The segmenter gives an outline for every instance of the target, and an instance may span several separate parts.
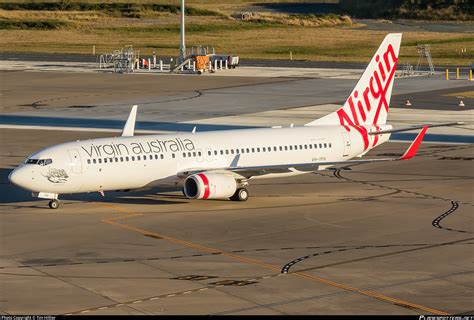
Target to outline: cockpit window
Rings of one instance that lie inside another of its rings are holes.
[[[52,164],[52,159],[30,159],[32,158],[25,160],[25,164],[35,164],[39,165],[44,166],[51,164]]]
[[[37,159],[27,159],[25,163],[28,164],[37,164],[39,160]]]

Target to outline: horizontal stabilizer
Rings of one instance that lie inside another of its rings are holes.
[[[422,125],[404,128],[394,129],[384,130],[372,132],[367,133],[370,135],[388,134],[392,133],[409,131],[421,129],[426,127],[429,128],[440,127],[449,126],[460,125],[465,124],[462,122],[449,122],[451,123],[432,124]]]

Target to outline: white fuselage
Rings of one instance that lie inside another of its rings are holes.
[[[347,160],[366,152],[362,135],[356,130],[347,131],[345,127],[338,125],[326,125],[309,127],[248,129],[175,134],[104,138],[64,143],[46,148],[32,155],[19,167],[15,170],[15,183],[34,192],[42,192],[56,194],[135,189],[158,186],[183,184],[179,173],[189,170],[201,170],[232,167],[248,167],[290,164],[315,163]],[[389,139],[389,135],[371,136],[369,150]],[[293,169],[290,173],[262,175],[257,178],[262,178],[305,173]],[[368,132],[392,127],[384,124],[384,126],[367,126]]]

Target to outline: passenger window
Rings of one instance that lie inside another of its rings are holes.
[[[234,149],[229,150],[231,151],[231,154],[234,154]]]
[[[250,149],[248,148],[246,148],[246,152],[249,153],[250,153]]]
[[[329,148],[332,148],[332,144],[330,142],[329,144]]]
[[[292,150],[292,146],[290,144],[289,149],[290,150]]]
[[[115,162],[119,162],[119,159],[117,158],[115,158]]]
[[[252,153],[255,153],[255,148],[250,149],[252,150]]]
[[[241,149],[241,152],[242,154],[245,153],[245,149]]]
[[[324,148],[327,148],[327,144],[325,142],[324,144]]]
[[[218,155],[218,151],[216,149],[214,152],[215,157],[216,156]]]
[[[173,152],[172,157],[173,158],[175,158],[175,154]]]
[[[120,162],[123,162],[124,159],[122,158],[124,157],[120,157]]]
[[[186,157],[186,153],[183,153],[183,157],[185,158]]]
[[[145,154],[143,157],[143,160],[146,160],[147,159]]]
[[[263,147],[262,150],[264,152],[266,152],[266,147]]]
[[[96,159],[93,159],[93,164],[96,164]]]
[[[211,151],[208,151],[208,156],[211,156]]]
[[[223,155],[223,150],[220,150],[220,154]]]
[[[309,144],[309,149],[313,149],[313,145],[311,144]]]
[[[308,147],[305,143],[304,148],[304,149],[308,149]]]
[[[228,154],[229,154],[229,150],[226,150],[225,153]]]
[[[135,157],[133,156],[131,156],[131,161],[135,161]]]
[[[196,152],[193,152],[193,157],[196,157]]]
[[[87,163],[90,164],[91,164],[91,160],[89,159],[87,159]]]
[[[188,152],[188,157],[192,157],[192,153],[190,152]]]
[[[127,162],[129,161],[129,157],[127,155],[126,158],[125,158]]]
[[[102,159],[99,158],[98,161],[98,163],[102,163]]]
[[[275,153],[277,151],[277,147],[275,145],[274,149]]]
[[[202,154],[199,150],[198,155],[199,156],[203,155]]]
[[[319,147],[320,148],[322,148],[322,144],[320,142]]]
[[[160,156],[161,159],[164,159],[164,155],[162,153]],[[173,155],[174,155],[174,154],[173,153]]]
[[[260,152],[260,148],[257,148],[257,152]]]
[[[284,146],[284,150],[287,151],[288,150],[288,146]]]
[[[141,160],[141,157],[139,156],[137,156],[137,161]]]

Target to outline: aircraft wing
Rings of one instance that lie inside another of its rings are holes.
[[[340,161],[332,161],[312,163],[302,163],[278,165],[269,165],[246,167],[237,166],[240,155],[237,155],[232,162],[231,166],[227,167],[208,169],[192,169],[180,172],[178,176],[182,178],[185,178],[190,175],[202,172],[223,172],[232,173],[236,175],[247,179],[256,176],[274,173],[282,173],[300,171],[312,172],[329,167],[356,164],[373,163],[377,162],[396,161],[407,160],[413,158],[416,154],[427,130],[429,126],[424,126],[421,131],[414,140],[404,154],[396,158],[361,159]]]

